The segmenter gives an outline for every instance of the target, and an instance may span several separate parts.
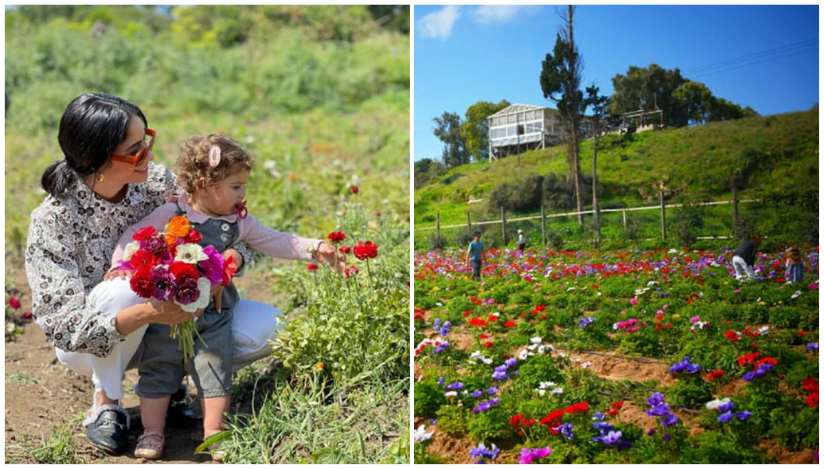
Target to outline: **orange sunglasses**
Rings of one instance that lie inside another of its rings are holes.
[[[140,166],[145,160],[150,150],[152,150],[156,134],[156,130],[145,128],[144,146],[133,155],[121,155],[113,154],[111,157],[112,160],[128,163],[132,163],[136,166]]]

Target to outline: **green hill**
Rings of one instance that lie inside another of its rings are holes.
[[[741,168],[745,176],[739,199],[757,198],[767,193],[818,189],[818,168],[819,112],[817,108],[809,111],[715,123],[693,127],[639,133],[628,139],[615,135],[600,140],[598,154],[598,175],[602,209],[651,205],[657,203],[657,182],[664,180],[667,187],[667,203],[684,203],[731,198],[731,175],[736,168]],[[502,184],[525,187],[527,177],[552,173],[563,178],[567,175],[566,146],[560,146],[524,153],[520,157],[512,156],[492,162],[479,162],[451,169],[415,190],[415,229],[435,226],[436,214],[440,214],[441,225],[465,224],[468,210],[474,221],[500,219],[500,212],[489,203],[494,190]],[[592,171],[592,139],[582,143],[581,170],[587,177]],[[523,213],[508,213],[507,218],[540,212],[536,207]],[[429,234],[424,231],[416,233],[416,239]],[[483,201],[469,204],[470,198]],[[548,208],[549,212],[566,211]],[[586,209],[592,208],[588,199]]]

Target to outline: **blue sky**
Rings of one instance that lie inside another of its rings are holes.
[[[605,96],[613,93],[611,78],[617,74],[625,74],[631,65],[646,67],[653,63],[668,69],[679,68],[684,77],[706,84],[715,95],[743,106],[750,106],[763,116],[808,109],[818,101],[819,67],[818,55],[819,7],[815,5],[789,6],[605,6],[583,5],[576,8],[574,32],[576,42],[584,60],[584,83],[587,87],[594,81]],[[440,159],[443,145],[433,134],[434,118],[446,111],[459,113],[463,118],[468,107],[478,101],[497,102],[504,98],[512,103],[555,106],[544,98],[539,82],[542,61],[553,46],[561,21],[556,6],[416,6],[414,10],[414,158]]]

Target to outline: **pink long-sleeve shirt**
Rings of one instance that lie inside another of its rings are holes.
[[[177,216],[178,205],[191,223],[203,223],[213,218],[238,224],[239,236],[235,242],[245,242],[252,250],[271,257],[298,260],[312,260],[312,251],[316,249],[322,241],[321,239],[305,238],[286,232],[280,232],[264,226],[255,218],[251,215],[242,220],[237,214],[218,217],[212,217],[196,212],[189,203],[187,195],[183,193],[177,202],[167,203],[159,207],[136,224],[129,227],[120,238],[112,256],[112,266],[120,266],[118,261],[122,260],[126,245],[133,241],[132,237],[138,230],[150,226],[154,227],[158,231],[165,231],[165,227],[171,218]]]

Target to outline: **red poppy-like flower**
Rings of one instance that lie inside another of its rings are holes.
[[[359,187],[355,185],[352,185],[350,189],[353,194],[357,194],[359,191]]]
[[[764,358],[754,363],[753,366],[757,368],[758,367],[764,364],[769,364],[773,366],[777,366],[778,362],[777,360],[771,357],[764,357]]]
[[[483,340],[489,338],[489,335],[487,334],[480,334],[479,339]]]
[[[546,306],[544,305],[538,305],[540,306],[536,306],[534,310],[538,312],[542,312],[546,310]]]
[[[140,241],[147,239],[153,236],[157,232],[154,227],[150,226],[142,228],[135,233],[132,237],[133,240]]]
[[[810,394],[807,398],[806,402],[809,407],[818,407],[819,395],[818,391],[814,393]]]
[[[184,262],[179,261],[175,261],[170,265],[169,270],[172,274],[177,280],[181,280],[185,278],[191,278],[197,280],[200,276],[195,266]]]
[[[805,337],[804,336],[808,335],[808,333],[802,330],[797,334],[801,337]]]
[[[150,269],[156,266],[159,262],[158,257],[146,251],[142,250],[136,251],[129,260],[129,264],[136,270],[141,268],[146,267]]]
[[[480,327],[483,327],[488,326],[488,323],[482,319],[477,317],[470,320],[469,325]]]
[[[193,228],[190,228],[189,232],[184,239],[184,243],[189,243],[196,244],[203,240],[202,234],[197,230]]]
[[[513,321],[510,320],[510,321],[505,322],[504,325],[507,329],[508,328],[516,327],[517,324]]]
[[[465,317],[468,317],[472,312],[471,310],[467,310],[463,312],[463,316]]]
[[[310,271],[315,271],[318,269],[318,265],[315,263],[308,263],[307,265],[307,269]]]
[[[548,413],[545,417],[541,419],[539,423],[542,425],[547,425],[552,426],[556,421],[560,421],[563,418],[564,412],[563,410],[555,410]]]
[[[333,243],[338,243],[343,241],[346,239],[346,235],[342,232],[338,231],[337,232],[333,232],[328,235],[327,238]]]
[[[14,296],[10,296],[9,299],[9,303],[11,307],[15,309],[19,309],[21,306],[19,299]]]
[[[757,358],[761,355],[759,352],[753,352],[755,353],[744,355],[745,356],[739,358],[737,363],[741,366],[743,366],[748,365],[754,363]]]
[[[221,284],[224,286],[228,286],[230,283],[237,270],[237,262],[233,256],[228,256],[224,263],[224,267]]]
[[[731,341],[736,341],[740,339],[740,338],[736,332],[732,330],[727,330],[725,333],[726,338]]]
[[[354,254],[356,258],[360,260],[364,260],[368,258],[375,258],[378,254],[378,246],[369,241],[365,243],[358,242],[354,247]]]
[[[491,348],[493,346],[493,342],[492,341],[488,341],[484,343],[483,346],[487,348]]]
[[[539,317],[539,320],[544,320],[548,318],[548,315],[546,314],[544,314]]]
[[[611,404],[610,407],[614,409],[620,409],[623,407],[624,403],[623,401],[618,401]]]
[[[819,390],[818,380],[814,378],[810,377],[804,379],[802,386],[806,391],[811,391],[818,392]]]
[[[714,370],[709,373],[708,378],[711,382],[712,381],[716,378],[720,377],[724,375],[724,371],[722,370]]]
[[[154,295],[155,285],[152,279],[151,271],[151,267],[144,266],[137,269],[133,274],[130,280],[130,287],[139,297],[146,298],[150,298]]]
[[[498,320],[498,316],[496,315],[492,315],[487,318],[487,320],[490,322],[494,322]]]
[[[352,249],[351,246],[340,246],[342,247],[338,248],[339,252],[343,254],[348,254],[351,250]]]
[[[589,406],[588,402],[584,401],[572,405],[567,407],[565,410],[566,413],[572,414],[580,412],[583,413],[587,412],[589,410]]]

